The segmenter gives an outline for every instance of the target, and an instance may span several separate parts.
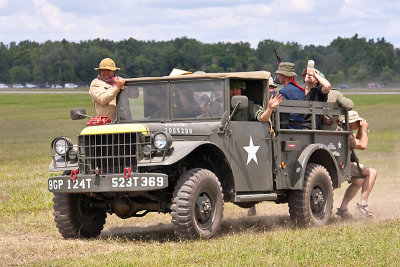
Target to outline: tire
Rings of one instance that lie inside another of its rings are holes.
[[[333,202],[333,190],[331,178],[326,168],[320,165],[311,163],[307,165],[305,175],[304,186],[303,190],[294,190],[289,193],[289,211],[291,220],[301,227],[312,225],[315,226],[323,226],[328,222],[332,214]]]
[[[93,199],[83,194],[72,194],[54,193],[53,206],[56,225],[61,235],[65,238],[76,238],[80,237],[85,238],[90,238],[97,237],[101,232],[104,226],[106,217],[107,215],[105,210],[101,209],[95,209],[90,207],[90,204]]]
[[[214,236],[218,231],[221,224],[223,213],[223,207],[224,203],[221,185],[218,179],[214,173],[205,169],[196,168],[188,171],[180,177],[174,190],[171,211],[172,223],[174,227],[174,231],[177,236],[185,238],[201,238],[208,239]]]

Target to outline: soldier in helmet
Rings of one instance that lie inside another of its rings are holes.
[[[97,116],[108,116],[112,119],[114,119],[116,115],[116,97],[118,93],[122,90],[125,84],[125,79],[122,78],[115,75],[116,71],[121,68],[116,67],[115,63],[112,59],[108,58],[104,58],[100,63],[98,68],[94,69],[99,71],[99,75],[91,82],[89,92],[91,96],[94,107],[95,112]]]

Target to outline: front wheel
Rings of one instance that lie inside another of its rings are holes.
[[[327,170],[323,166],[312,163],[307,165],[305,175],[304,186],[303,190],[294,190],[289,193],[289,211],[291,220],[295,222],[299,226],[309,226],[307,225],[321,226],[325,225],[329,220],[332,214],[333,202],[333,190],[331,178]]]
[[[214,173],[208,170],[196,168],[188,171],[180,177],[174,191],[171,209],[171,215],[175,233],[179,236],[187,238],[192,238],[199,237],[207,239],[216,234],[220,227],[223,214],[223,195],[221,185]]]
[[[94,199],[82,194],[76,194],[54,193],[53,204],[55,220],[54,220],[59,231],[64,238],[75,238],[79,237],[88,238],[97,237],[101,232],[105,223],[105,220],[107,215],[104,209],[93,208],[93,203]]]

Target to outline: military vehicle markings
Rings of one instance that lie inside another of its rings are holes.
[[[243,147],[246,151],[248,153],[247,164],[248,165],[251,160],[254,160],[258,166],[258,162],[256,154],[260,146],[254,146],[252,138],[252,136],[250,136],[249,146],[245,146]]]
[[[193,132],[192,128],[189,128],[187,124],[185,123],[169,123],[165,124],[165,131],[171,134],[192,134]]]

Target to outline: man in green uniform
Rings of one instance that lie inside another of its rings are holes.
[[[281,94],[275,94],[277,95],[272,95],[269,101],[268,106],[266,110],[259,105],[255,104],[252,100],[248,99],[248,106],[247,110],[237,110],[232,119],[233,120],[259,121],[264,123],[268,121],[271,115],[274,108],[280,104],[283,99]],[[243,81],[237,80],[230,80],[230,100],[233,96],[237,96],[242,94],[242,90],[245,90],[245,85]]]

